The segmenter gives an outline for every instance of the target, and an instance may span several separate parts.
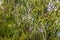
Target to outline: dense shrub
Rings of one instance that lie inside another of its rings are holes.
[[[56,0],[1,0],[0,7],[0,40],[60,40],[60,1]]]

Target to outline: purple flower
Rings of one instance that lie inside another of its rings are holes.
[[[57,8],[58,7],[54,6],[53,2],[49,2],[47,6],[47,11],[57,10]]]
[[[52,11],[54,8],[53,3],[49,2],[47,8],[48,11]]]
[[[60,32],[56,34],[58,35],[56,36],[60,37]]]

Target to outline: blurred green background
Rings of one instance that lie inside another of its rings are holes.
[[[60,1],[58,0],[0,0],[0,40],[60,40]]]

